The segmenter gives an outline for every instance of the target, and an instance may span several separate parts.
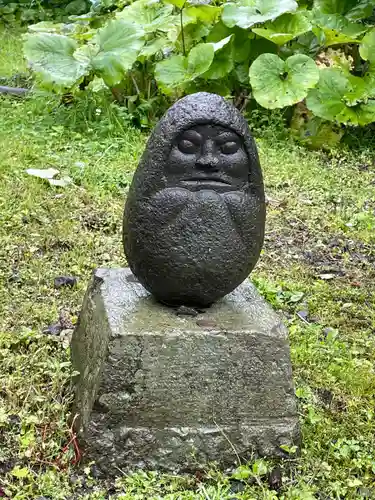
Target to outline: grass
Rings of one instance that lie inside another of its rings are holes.
[[[113,108],[89,95],[80,105],[62,108],[46,96],[24,101],[0,97],[0,280],[0,357],[0,496],[18,499],[42,498],[61,499],[164,499],[175,500],[206,499],[294,499],[375,498],[375,417],[374,413],[375,309],[374,281],[375,179],[374,153],[370,148],[351,152],[343,150],[330,154],[308,152],[287,140],[281,141],[268,129],[258,141],[269,201],[266,243],[253,278],[259,289],[280,313],[289,329],[295,382],[303,434],[301,457],[295,457],[292,449],[289,459],[280,463],[258,460],[245,464],[231,477],[212,469],[203,477],[182,476],[178,477],[140,472],[108,482],[97,479],[94,466],[73,466],[74,450],[67,421],[71,400],[68,339],[76,321],[90,274],[96,266],[125,266],[121,240],[121,218],[127,188],[146,140],[139,132],[119,125]],[[26,168],[56,168],[73,179],[73,185],[61,190],[25,173]],[[3,32],[1,45],[8,52],[0,58],[0,75],[22,70],[17,53],[10,57],[16,41]],[[71,274],[79,279],[76,287],[54,289],[54,278]],[[42,332],[58,322],[64,331],[56,336]],[[92,117],[87,120],[87,109],[92,109]]]
[[[26,64],[22,56],[22,31],[6,29],[0,32],[0,77],[10,77],[17,73],[20,73],[26,71]]]

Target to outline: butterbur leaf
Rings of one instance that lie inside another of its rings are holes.
[[[375,121],[375,100],[367,99],[361,103],[359,99],[359,91],[352,86],[354,85],[352,78],[347,76],[339,68],[327,68],[320,70],[320,75],[319,82],[316,88],[310,91],[306,101],[307,106],[315,115],[327,120],[350,125],[358,125],[363,126]]]
[[[183,20],[185,25],[191,22],[196,23],[199,21],[205,23],[210,24],[214,23],[220,14],[221,10],[220,8],[212,5],[196,5],[185,7],[183,11]]]
[[[251,53],[253,44],[255,41],[252,34],[245,30],[239,28],[235,28],[234,38],[232,42],[232,52],[234,61],[240,63],[248,63],[251,58]],[[268,52],[268,50],[265,51]]]
[[[327,0],[315,0],[314,6],[318,10],[324,14],[339,14],[344,16],[352,20],[357,20],[369,17],[371,16],[374,6],[373,0]]]
[[[234,69],[235,75],[239,82],[243,84],[248,84],[249,82],[249,64],[247,63],[243,63],[236,65]]]
[[[130,22],[139,25],[143,29],[145,33],[153,33],[157,31],[167,32],[171,28],[178,22],[178,16],[172,16],[173,6],[169,4],[164,4],[159,2],[155,3],[148,0],[139,0],[132,3],[126,7],[115,16],[119,19],[122,19],[126,22]]]
[[[373,29],[367,33],[362,40],[359,50],[362,59],[370,61],[371,63],[375,63],[375,29]]]
[[[130,69],[137,58],[139,52],[144,44],[143,37],[144,31],[137,25],[128,23],[121,19],[117,19],[109,22],[105,27],[99,29],[94,39],[94,41],[98,47],[97,55],[92,60],[92,66],[99,74],[108,86],[114,86],[120,83],[123,78],[125,73]]]
[[[312,16],[312,21],[315,26],[313,31],[318,37],[323,45],[327,47],[333,45],[358,42],[360,37],[366,30],[366,28],[363,24],[351,22],[345,17],[338,14],[323,14],[322,12],[315,10]]]
[[[230,28],[236,26],[247,29],[258,23],[262,23],[269,20],[273,20],[285,13],[297,11],[298,6],[297,2],[294,0],[242,0],[236,3],[230,2],[225,4],[223,9],[222,18],[223,23]]]
[[[348,19],[353,20],[361,20],[369,17],[373,14],[374,4],[373,0],[360,0],[359,3],[355,2],[353,6],[345,15]]]
[[[171,88],[188,83],[207,71],[211,65],[214,58],[214,44],[210,43],[202,43],[197,45],[192,49],[187,57],[179,55],[173,56],[156,64],[155,71],[155,78],[159,85],[166,91]]]
[[[253,32],[279,45],[283,45],[293,39],[309,31],[312,26],[305,16],[301,12],[296,14],[285,14],[279,17],[274,22],[267,22],[262,28],[253,28]]]
[[[214,58],[215,49],[214,44],[208,43],[202,43],[195,46],[190,52],[188,56],[188,67],[189,79],[193,79],[208,70]]]
[[[164,0],[165,3],[170,4],[180,9],[182,9],[184,6],[186,2],[186,0]]]
[[[319,79],[319,71],[314,61],[306,55],[300,54],[294,55],[284,61],[274,54],[261,54],[250,67],[249,75],[254,97],[259,104],[266,108],[273,109],[292,105],[302,100],[306,97],[308,90],[315,86]]]
[[[207,72],[202,75],[204,78],[213,80],[222,78],[232,71],[234,67],[234,63],[232,55],[232,49],[231,44],[227,43],[231,40],[231,35],[221,42],[214,44],[215,55],[214,59]]]
[[[344,73],[349,82],[348,90],[344,97],[345,101],[348,106],[353,106],[363,101],[366,101],[370,98],[375,97],[375,89],[371,78],[373,75],[366,76],[363,78],[353,75],[349,73]]]
[[[293,136],[297,141],[311,149],[321,149],[330,150],[338,145],[344,133],[340,127],[331,122],[324,120],[317,116],[315,116],[301,103],[295,107],[290,127]]]
[[[152,56],[158,52],[167,48],[172,48],[172,44],[165,38],[161,37],[160,38],[156,38],[154,39],[143,47],[139,55],[143,57],[148,58]]]
[[[62,23],[54,23],[50,21],[44,21],[31,25],[27,28],[30,33],[54,33],[61,34],[61,32],[64,26]]]
[[[43,80],[54,84],[58,87],[70,87],[76,83],[87,71],[87,66],[74,57],[74,53],[77,47],[76,42],[68,37],[62,35],[45,33],[36,33],[27,35],[24,47],[25,56],[35,71],[41,75]]]
[[[214,25],[210,31],[210,32],[206,38],[207,43],[208,42],[217,42],[231,35],[234,31],[234,30],[229,28],[222,23],[222,21],[220,21]],[[248,35],[248,32],[245,32],[245,30],[240,30],[243,31]]]
[[[155,71],[155,78],[157,82],[164,90],[168,90],[168,88],[172,88],[177,86],[185,81],[187,74],[187,58],[181,55],[175,55],[156,64]]]

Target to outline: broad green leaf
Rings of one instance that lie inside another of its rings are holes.
[[[373,0],[315,0],[314,5],[315,8],[324,14],[339,14],[345,16],[349,19],[353,20],[357,20],[369,17],[371,16],[374,5]]]
[[[187,57],[176,55],[169,58],[156,64],[155,71],[155,77],[158,84],[166,91],[174,87],[185,84],[192,81],[199,76],[206,72],[209,68],[214,58],[214,49],[213,44],[209,43],[206,44],[202,43],[196,46],[192,49]]]
[[[215,43],[231,35],[234,31],[234,30],[229,28],[222,23],[222,21],[220,21],[214,25],[206,38],[207,43],[208,42],[213,42]],[[249,33],[244,30],[240,30],[243,31],[248,35],[248,34]]]
[[[298,53],[302,53],[308,55],[314,59],[319,52],[321,47],[318,39],[315,34],[311,31],[304,34],[300,36],[289,44],[281,48],[282,54],[286,56],[290,56]]]
[[[164,0],[165,3],[170,4],[180,9],[182,9],[184,6],[187,0]]]
[[[204,78],[213,80],[222,78],[232,71],[234,67],[234,63],[232,55],[232,46],[228,42],[231,40],[232,36],[230,36],[225,39],[221,42],[226,42],[225,44],[218,42],[215,44],[213,44],[215,48],[215,56],[213,61],[208,70],[202,75]]]
[[[356,91],[353,88],[353,83],[339,68],[327,68],[321,70],[318,86],[309,92],[306,102],[308,109],[321,118],[331,121],[353,125],[358,125],[363,126],[375,121],[375,100],[370,100],[363,102],[354,101],[350,95]]]
[[[164,90],[175,87],[181,84],[186,81],[187,75],[187,58],[181,55],[176,55],[157,63],[155,67],[155,78],[157,82]]]
[[[306,102],[307,107],[317,116],[330,121],[340,121],[338,118],[340,114],[344,111],[347,106],[343,100],[344,95],[349,91],[349,81],[343,74],[341,71],[335,68],[328,68],[320,70],[320,74],[318,86],[309,92]]]
[[[188,56],[188,71],[190,79],[192,79],[202,74],[207,71],[213,61],[215,52],[214,48],[214,44],[208,43],[201,43],[194,47],[190,52]]]
[[[98,47],[98,52],[92,61],[92,65],[108,86],[113,86],[119,84],[127,71],[131,68],[137,57],[140,50],[144,44],[143,38],[143,32],[139,26],[118,19],[109,22],[104,28],[99,29],[94,39]]]
[[[345,103],[349,106],[353,106],[359,103],[375,97],[375,90],[373,78],[372,79],[373,75],[366,76],[362,78],[345,72],[344,73],[349,82],[349,87],[348,91],[344,96]]]
[[[333,45],[347,43],[353,43],[358,42],[361,35],[366,31],[366,27],[361,24],[352,22],[345,18],[345,17],[338,14],[323,14],[319,11],[314,11],[312,17],[312,22],[315,26],[313,30],[323,44],[327,47]]]
[[[306,55],[300,54],[294,55],[284,61],[274,54],[261,54],[254,62],[251,66],[249,74],[254,97],[259,104],[266,108],[272,109],[285,107],[299,102],[305,98],[309,89],[315,86],[319,79],[319,71],[314,61]]]
[[[186,24],[191,23],[195,23],[199,21],[209,24],[211,24],[215,22],[220,14],[221,10],[220,7],[209,5],[192,5],[184,8],[183,13],[183,23]]]
[[[85,0],[73,0],[73,1],[67,4],[64,9],[66,15],[79,15],[85,13],[87,10],[87,6]]]
[[[255,40],[255,36],[247,30],[244,30],[240,28],[234,28],[234,40],[232,41],[233,53],[233,57],[234,61],[240,63],[244,62],[248,62],[251,56],[252,45]]]
[[[240,83],[248,85],[249,83],[249,64],[245,62],[246,63],[242,63],[235,66],[234,71],[236,77]]]
[[[133,23],[141,26],[145,33],[153,33],[157,31],[161,31],[166,32],[179,22],[178,16],[172,15],[173,9],[173,5],[166,5],[159,2],[157,3],[153,3],[148,0],[137,0],[118,13],[116,17],[130,23]]]
[[[28,31],[32,33],[52,33],[61,34],[62,30],[63,30],[64,24],[62,23],[54,23],[50,21],[44,21],[29,26]]]
[[[290,126],[293,137],[302,144],[312,149],[321,149],[330,150],[338,145],[344,133],[344,131],[331,122],[326,121],[314,115],[303,106],[301,110],[297,104],[292,118]]]
[[[229,27],[237,26],[241,28],[248,28],[258,23],[262,23],[269,20],[273,20],[285,13],[297,11],[298,5],[295,0],[240,0],[238,3],[230,2],[225,4],[223,9],[222,18],[223,23]]]
[[[345,14],[348,19],[354,20],[358,20],[365,19],[371,16],[373,12],[375,6],[373,0],[364,0],[357,2],[355,0],[353,7]]]
[[[301,13],[297,13],[295,14],[285,14],[279,17],[274,22],[268,22],[261,28],[253,28],[253,32],[279,45],[283,45],[293,39],[311,30],[311,25],[306,16]]]
[[[73,56],[77,46],[75,41],[63,35],[42,33],[27,35],[24,49],[25,55],[34,70],[41,75],[42,79],[59,87],[70,87],[76,83],[87,71],[87,65],[81,63]]]
[[[202,23],[192,24],[185,25],[184,29],[184,33],[185,47],[188,53],[197,43],[197,41],[201,40],[207,36],[210,31],[210,27],[207,25]],[[179,32],[177,50],[182,53],[182,39],[181,32]]]
[[[142,49],[139,55],[140,57],[149,58],[154,55],[158,52],[167,48],[172,48],[172,44],[165,38],[161,37],[159,38],[154,39],[146,44]]]
[[[229,35],[229,36],[217,42],[212,44],[214,49],[214,52],[216,52],[222,49],[231,41],[232,37],[232,35]]]
[[[367,60],[374,64],[375,60],[375,29],[373,29],[366,34],[362,40],[359,50],[362,59]]]

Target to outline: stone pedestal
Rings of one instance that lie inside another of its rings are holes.
[[[76,380],[76,393],[73,414],[79,414],[76,423],[85,457],[95,461],[102,472],[109,475],[136,468],[159,469],[174,472],[193,471],[215,461],[222,467],[228,467],[255,455],[282,456],[281,444],[298,444],[299,432],[291,369],[287,332],[274,312],[248,281],[206,311],[196,316],[181,316],[174,310],[155,302],[128,269],[99,269],[95,273],[86,295],[78,325],[72,340],[73,368],[81,373]]]

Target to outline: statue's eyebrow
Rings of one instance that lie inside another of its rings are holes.
[[[201,143],[203,139],[202,135],[196,131],[192,129],[187,129],[189,130],[185,130],[181,135],[181,139],[187,139],[192,141],[195,143]]]
[[[229,142],[239,142],[239,137],[234,132],[230,131],[224,131],[220,133],[215,137],[215,141],[222,143]]]

